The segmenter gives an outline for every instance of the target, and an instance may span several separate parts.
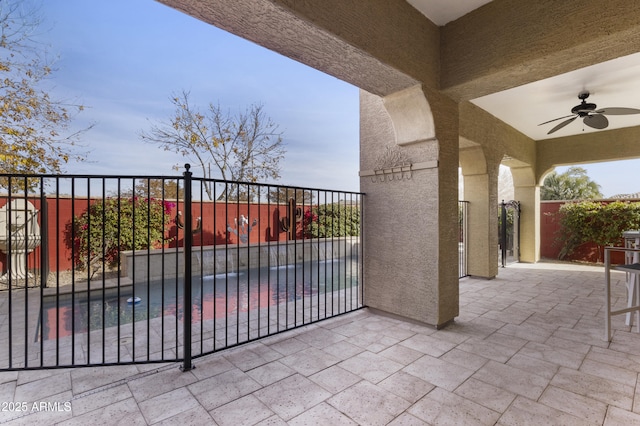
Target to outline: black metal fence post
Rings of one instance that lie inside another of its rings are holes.
[[[184,228],[183,239],[184,243],[183,250],[184,257],[183,300],[183,364],[181,368],[183,372],[189,371],[193,368],[192,363],[191,342],[192,312],[191,308],[192,304],[191,284],[192,278],[192,266],[191,262],[192,254],[193,237],[192,230],[192,194],[190,164],[185,164],[184,181]]]
[[[44,190],[41,189],[40,202],[40,226],[41,232],[40,255],[40,287],[46,287],[50,268],[49,267],[49,232],[48,225],[49,221],[48,216],[48,205],[46,196]],[[45,186],[41,184],[41,188]]]

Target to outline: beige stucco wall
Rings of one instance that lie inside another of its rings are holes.
[[[438,259],[439,273],[437,282],[429,285],[437,285],[438,291],[438,322],[434,324],[439,326],[454,319],[459,314],[458,259],[458,239],[459,235],[458,218],[459,214],[458,207],[459,148],[459,114],[458,105],[446,96],[439,92],[425,87],[424,92],[432,110],[438,144],[438,179],[437,186],[426,189],[429,193],[437,188],[438,220]]]
[[[476,145],[460,149],[459,160],[463,177],[463,200],[468,201],[467,230],[466,241],[470,249],[467,254],[467,271],[470,276],[492,278],[498,274],[498,235],[496,231],[498,227],[498,192],[497,183],[499,171],[500,160],[499,156],[487,157],[482,146]]]
[[[365,303],[371,307],[437,326],[452,320],[458,313],[457,241],[454,237],[457,227],[457,148],[453,150],[445,148],[436,140],[418,142],[402,147],[397,147],[394,125],[386,109],[383,98],[361,91],[361,170],[373,170],[388,146],[398,149],[413,163],[436,162],[437,167],[413,171],[409,179],[385,181],[369,176],[361,177],[361,190],[366,193],[364,244],[365,250],[364,261]],[[451,211],[450,202],[444,202],[439,187],[444,191],[452,191],[455,216]],[[450,167],[454,165],[455,176],[452,180],[442,172],[443,166]],[[446,151],[455,151],[455,159],[451,159]]]
[[[547,173],[557,166],[564,165],[605,161],[611,161],[634,158],[640,158],[640,127],[632,127],[602,132],[587,133],[579,135],[544,140],[536,142],[536,156],[537,160],[536,179],[539,184]]]
[[[521,0],[496,0],[444,26],[441,31],[442,47],[441,89],[456,100],[467,100],[560,74],[600,62],[637,52],[640,45],[639,19],[640,15],[640,2],[627,0],[613,0],[605,2],[597,0],[542,0],[525,2]]]
[[[334,0],[312,1],[285,0],[156,0],[172,7],[344,80],[375,94],[386,95],[418,83],[442,91],[456,101],[464,101],[625,55],[638,52],[640,44],[640,2],[627,0],[611,0],[606,3],[596,0],[540,0],[532,3],[519,0],[495,0],[442,27],[438,27],[403,0]]]
[[[387,95],[422,82],[434,86],[438,86],[440,63],[440,29],[404,1],[370,0],[366,1],[350,0],[299,1],[289,0],[157,0],[163,3],[305,64],[378,95]]]
[[[522,172],[527,169],[533,173],[536,162],[536,142],[469,102],[461,102],[459,106],[460,110],[460,137],[464,142],[460,154],[460,164],[464,180],[464,199],[469,202],[469,228],[468,233],[470,246],[468,262],[468,271],[470,275],[489,278],[495,277],[498,273],[498,234],[498,203],[502,201],[498,199],[497,180],[501,163],[511,167],[514,173],[515,199],[521,201],[521,229],[520,253],[522,261],[535,261],[536,239],[522,230],[528,231],[539,229],[539,216],[534,213],[535,209],[534,200],[529,198],[534,194],[530,190],[533,180],[523,181]]]

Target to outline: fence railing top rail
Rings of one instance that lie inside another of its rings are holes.
[[[98,180],[102,179],[107,180],[134,180],[138,181],[153,180],[167,180],[184,181],[184,175],[142,175],[126,174],[122,175],[116,174],[18,174],[0,173],[0,179],[4,178],[17,180],[28,179],[41,179],[77,180],[81,179],[94,180]],[[200,182],[207,182],[217,184],[252,186],[271,188],[285,188],[295,190],[341,194],[359,195],[365,195],[365,193],[357,191],[290,185],[274,182],[270,183],[260,182],[252,182],[233,180],[227,180],[216,178],[209,178],[192,176],[190,180]]]

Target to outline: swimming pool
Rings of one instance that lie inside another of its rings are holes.
[[[272,268],[251,269],[225,274],[194,277],[192,281],[192,299],[191,303],[192,323],[198,323],[244,319],[248,321],[260,311],[267,321],[280,321],[280,310],[299,309],[299,304],[314,306],[317,310],[322,303],[327,310],[327,300],[338,292],[338,300],[359,299],[359,263],[352,259],[337,259],[324,262],[311,262]],[[47,340],[150,320],[162,317],[175,317],[176,321],[181,321],[183,313],[183,291],[182,279],[142,282],[124,287],[78,292],[72,295],[45,296],[42,307],[42,339]],[[132,302],[132,298],[140,298],[139,303]]]

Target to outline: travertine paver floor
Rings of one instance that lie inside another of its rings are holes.
[[[447,424],[464,425],[623,425],[640,424],[640,335],[629,331],[622,316],[613,318],[614,334],[611,344],[604,341],[604,271],[598,267],[542,263],[534,265],[518,264],[501,270],[495,280],[465,278],[460,281],[460,315],[452,325],[440,330],[378,314],[366,309],[195,360],[196,369],[181,373],[178,364],[166,364],[29,371],[0,373],[0,421],[8,424],[79,425],[95,424],[224,425],[332,424],[395,425]],[[615,303],[624,305],[624,274],[614,273]]]

